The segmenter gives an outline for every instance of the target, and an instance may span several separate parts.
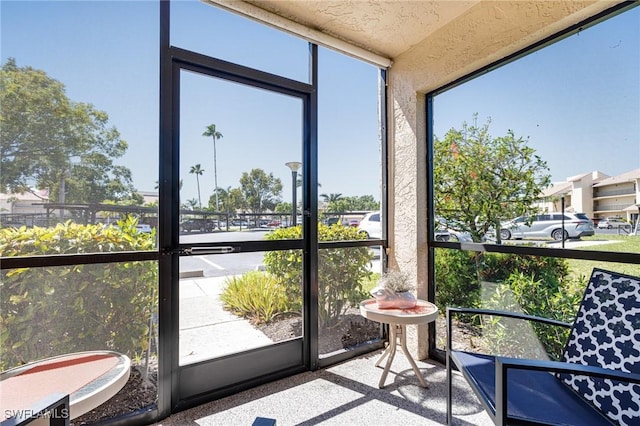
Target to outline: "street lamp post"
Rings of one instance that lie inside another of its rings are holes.
[[[297,226],[297,199],[296,201],[297,190],[296,186],[297,182],[297,173],[300,168],[303,164],[300,162],[288,162],[284,164],[291,170],[292,174],[292,226]]]

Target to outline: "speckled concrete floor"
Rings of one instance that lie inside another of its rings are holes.
[[[427,381],[428,388],[420,387],[413,371],[403,354],[397,353],[383,389],[377,387],[383,369],[374,366],[381,352],[377,351],[325,369],[300,374],[264,385],[175,414],[156,425],[169,426],[195,425],[206,426],[251,426],[257,418],[275,419],[277,426],[296,425],[346,425],[350,426],[427,425],[446,425],[446,370],[441,364],[418,361],[418,366]],[[493,424],[461,376],[455,373],[454,380],[454,425],[476,425],[481,426]]]

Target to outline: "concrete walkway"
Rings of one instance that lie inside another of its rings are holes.
[[[392,375],[383,389],[377,388],[382,369],[374,366],[381,353],[376,351],[324,369],[299,374],[254,388],[175,414],[155,424],[165,426],[237,426],[251,426],[258,417],[276,420],[276,426],[311,426],[315,425],[356,426],[426,426],[446,424],[446,371],[440,363],[416,361],[427,382],[429,388],[421,388],[411,367],[404,356],[396,356],[391,371]],[[488,426],[493,424],[460,374],[456,372],[453,381],[453,405],[454,425],[465,426]]]
[[[202,277],[193,277],[180,280],[180,302],[179,361],[181,365],[200,361],[262,346],[272,343],[271,339],[255,328],[246,320],[224,310],[220,295],[224,287],[224,281],[227,277],[206,278]]]
[[[179,364],[184,365],[259,347],[273,343],[266,335],[251,325],[249,321],[235,315],[224,309],[220,296],[225,286],[226,277],[202,277],[202,271],[181,271],[180,288],[179,343]],[[380,262],[377,258],[371,265],[371,270],[379,272],[381,267]]]

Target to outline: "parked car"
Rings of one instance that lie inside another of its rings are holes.
[[[211,220],[199,218],[195,218],[193,219],[189,219],[185,221],[180,224],[180,231],[183,232],[199,231],[200,232],[212,232],[216,226],[216,222]]]
[[[152,231],[152,227],[148,224],[138,224],[136,227],[137,231],[143,233],[151,233]]]
[[[604,229],[621,228],[626,229],[632,227],[629,223],[619,218],[608,218],[599,221],[597,225],[598,229]]]
[[[473,242],[471,235],[467,232],[463,232],[452,229],[452,225],[445,220],[444,218],[436,217],[435,236],[435,241],[442,241],[446,242],[448,241],[469,242]]]
[[[341,222],[340,218],[336,217],[331,217],[323,220],[323,223],[326,225],[330,226],[336,224],[341,224]]]
[[[551,238],[555,240],[577,239],[586,236],[591,236],[595,234],[592,222],[585,213],[558,213],[550,212],[529,217],[523,216],[519,217],[507,222],[503,223],[500,232],[500,236],[502,240],[507,240],[512,238],[519,239],[531,237],[544,238]]]
[[[235,219],[233,219],[231,223],[232,223],[233,226],[248,227],[252,226],[251,225],[247,220]]]
[[[367,238],[376,239],[382,239],[381,218],[380,212],[371,212],[367,213],[357,226],[359,231],[365,234]]]

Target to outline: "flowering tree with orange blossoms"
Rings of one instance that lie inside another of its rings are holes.
[[[542,191],[550,185],[550,177],[547,165],[528,144],[528,138],[516,137],[513,131],[509,130],[505,136],[493,138],[489,133],[490,118],[484,125],[480,126],[463,123],[460,130],[450,129],[442,139],[434,137],[433,147],[434,179],[434,194],[435,214],[446,221],[449,228],[470,234],[474,242],[481,242],[488,233],[494,234],[499,241],[500,222],[519,216],[532,214],[536,212],[534,204],[539,198]]]

